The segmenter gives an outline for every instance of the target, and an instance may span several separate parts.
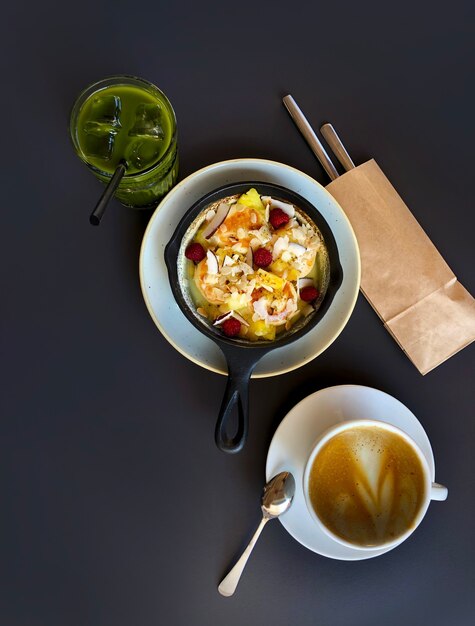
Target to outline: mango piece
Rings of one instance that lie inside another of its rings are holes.
[[[260,198],[259,194],[255,188],[251,188],[248,192],[240,196],[238,203],[243,205],[257,210],[263,213],[264,209],[264,206]]]

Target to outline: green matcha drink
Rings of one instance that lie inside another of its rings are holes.
[[[153,206],[176,182],[178,169],[176,130],[176,119],[172,106],[166,97],[157,87],[139,78],[124,76],[117,76],[93,84],[80,95],[73,108],[70,125],[71,136],[78,156],[89,166],[101,181],[108,183],[119,163],[126,164],[126,174],[120,183],[115,195],[124,205],[140,208]]]

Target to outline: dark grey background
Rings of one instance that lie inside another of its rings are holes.
[[[88,216],[101,186],[75,156],[67,134],[68,110],[79,91],[90,82],[115,73],[139,74],[160,86],[172,100],[179,119],[181,178],[214,161],[237,157],[266,157],[287,163],[328,182],[281,105],[281,96],[291,91],[315,125],[332,120],[358,163],[374,155],[464,285],[475,293],[473,183],[473,3],[335,3],[241,2],[237,3],[116,2],[16,2],[3,9],[2,22],[2,211],[2,401],[0,465],[0,626],[121,626],[245,624],[352,626],[419,624],[466,626],[474,623],[475,550],[473,541],[475,502],[473,345],[423,378],[407,360],[361,295],[348,326],[327,352],[297,372],[251,384],[252,420],[249,442],[242,455],[226,457],[214,448],[213,427],[225,380],[188,362],[164,340],[149,317],[138,286],[138,252],[150,213],[134,212],[114,203],[99,229],[88,225]],[[369,562],[345,563],[319,557],[296,543],[276,521],[267,526],[234,598],[220,598],[215,587],[257,523],[266,452],[274,430],[288,408],[312,391],[342,382],[375,386],[399,398],[419,417],[433,442],[438,478],[451,488],[448,502],[433,505],[417,534],[395,551]]]

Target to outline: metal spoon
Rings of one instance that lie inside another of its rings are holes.
[[[283,102],[290,115],[300,131],[331,180],[335,180],[339,176],[338,172],[322,144],[318,138],[310,124],[292,96],[289,94],[283,98]]]
[[[261,506],[263,517],[256,531],[249,544],[237,562],[220,584],[218,590],[220,594],[227,597],[233,595],[236,589],[242,573],[249,557],[264,527],[269,520],[278,517],[287,511],[291,506],[295,491],[295,481],[291,473],[286,471],[278,474],[269,481],[264,488],[261,502]]]

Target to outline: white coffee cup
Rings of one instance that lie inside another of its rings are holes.
[[[350,548],[365,551],[377,549],[387,549],[397,546],[407,539],[419,525],[427,511],[431,500],[443,501],[447,499],[448,489],[443,485],[432,482],[431,473],[427,460],[417,443],[402,430],[388,423],[376,420],[354,420],[337,424],[326,431],[319,437],[312,448],[305,467],[303,478],[303,489],[308,510],[312,518],[321,531],[337,542]],[[370,427],[372,426],[399,435],[409,444],[419,459],[423,470],[425,485],[424,498],[411,526],[406,532],[395,539],[376,545],[365,546],[349,542],[334,533],[325,525],[316,512],[311,502],[309,492],[309,483],[310,473],[315,459],[325,444],[337,435],[347,430],[363,427]]]

